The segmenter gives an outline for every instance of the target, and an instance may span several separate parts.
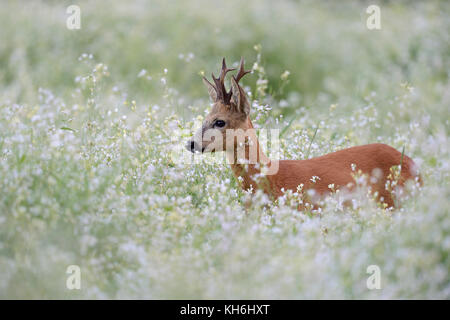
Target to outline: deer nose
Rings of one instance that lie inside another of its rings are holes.
[[[192,140],[190,141],[188,141],[186,145],[186,149],[191,152],[194,153],[196,150],[200,150],[200,148],[199,148],[197,143],[196,143]]]
[[[203,153],[205,149],[206,148],[202,147],[197,143],[193,140],[187,142],[186,147],[187,150],[193,153],[198,152],[199,152]]]

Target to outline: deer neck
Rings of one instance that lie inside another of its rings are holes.
[[[260,181],[256,182],[255,177],[261,175],[261,167],[270,163],[270,159],[265,155],[261,148],[255,131],[250,119],[247,117],[247,127],[251,130],[246,130],[245,141],[242,145],[237,145],[233,151],[229,152],[227,150],[227,157],[234,175],[239,181],[243,190],[248,190],[252,189],[254,191],[262,187]]]

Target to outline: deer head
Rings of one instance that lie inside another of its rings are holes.
[[[227,68],[225,58],[223,58],[221,71],[218,79],[212,74],[213,84],[203,76],[203,81],[208,90],[210,97],[214,103],[210,112],[206,117],[202,124],[202,128],[197,131],[192,139],[187,143],[186,148],[192,152],[204,152],[227,151],[226,131],[242,129],[244,131],[252,127],[249,117],[250,109],[250,104],[243,89],[239,84],[241,78],[250,71],[244,70],[244,61],[242,57],[237,75],[231,77],[231,87],[230,92],[226,90],[224,82],[226,74],[230,71],[235,70]],[[237,147],[233,144],[227,148],[233,148]]]

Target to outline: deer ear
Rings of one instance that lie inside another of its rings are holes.
[[[241,94],[239,86],[235,80],[234,77],[231,77],[231,81],[232,97],[232,102],[236,105],[239,110],[240,108]]]
[[[204,83],[208,90],[208,92],[213,102],[215,102],[217,99],[217,93],[215,88],[204,76],[203,79],[203,83]]]
[[[243,90],[238,84],[234,78],[235,77],[231,77],[232,100],[232,101],[237,107],[238,111],[243,113],[247,115],[248,116],[250,112],[250,105],[247,99]]]

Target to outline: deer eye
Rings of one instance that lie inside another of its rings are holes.
[[[221,120],[216,120],[214,124],[214,126],[220,127],[224,127],[225,125],[225,121]]]

